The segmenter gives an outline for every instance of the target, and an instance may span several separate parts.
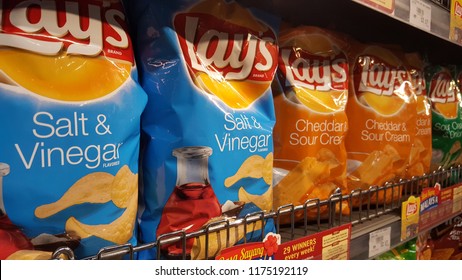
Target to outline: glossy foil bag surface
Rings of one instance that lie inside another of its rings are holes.
[[[457,67],[453,66],[435,65],[429,65],[425,68],[425,72],[427,93],[431,101],[432,123],[432,146],[433,150],[431,164],[432,171],[441,168],[447,168],[462,163],[462,117],[461,102],[462,102],[460,89],[457,84]]]
[[[416,111],[417,113],[415,127],[415,135],[410,152],[409,161],[406,173],[406,178],[419,177],[430,173],[430,169],[432,154],[432,115],[430,98],[428,97],[425,79],[424,66],[424,62],[417,53],[409,53],[405,55],[408,63],[408,69],[410,74],[412,90],[413,90],[416,96]]]
[[[348,156],[348,187],[350,191],[367,190],[371,187],[379,187],[391,182],[397,181],[405,176],[409,163],[410,152],[413,144],[416,132],[416,97],[411,85],[411,76],[402,52],[393,46],[384,46],[372,44],[362,44],[352,40],[350,55],[350,86],[349,97],[346,110],[349,122],[349,131],[346,138],[346,144]],[[389,203],[400,198],[401,187],[396,188],[371,193],[370,203]],[[369,201],[364,199],[363,203]]]
[[[92,255],[105,246],[129,243],[136,245],[136,222],[138,187],[138,166],[140,123],[140,116],[146,104],[146,95],[136,81],[137,76],[131,42],[126,26],[123,5],[117,1],[89,1],[0,1],[0,120],[0,162],[8,166],[9,172],[0,180],[2,209],[12,223],[16,226],[29,238],[35,249],[54,251],[58,246],[69,246],[74,250],[78,259]]]
[[[276,116],[276,123],[274,131],[275,154],[274,169],[274,198],[275,208],[289,204],[300,205],[311,199],[327,200],[333,193],[345,194],[346,186],[347,156],[345,146],[345,139],[348,129],[348,122],[346,112],[346,108],[348,97],[348,63],[346,53],[342,50],[346,49],[346,41],[336,34],[321,28],[309,26],[301,26],[282,30],[279,39],[280,48],[278,78],[279,83],[274,84],[279,87],[279,92],[274,91],[274,97]],[[313,207],[308,213],[308,217],[314,220],[317,216],[317,208]],[[327,207],[322,206],[320,215],[325,218],[329,213]],[[299,210],[296,214],[296,219],[301,219],[305,214]],[[348,208],[345,203],[343,212],[348,215]],[[290,221],[288,214],[283,221],[286,223]]]
[[[162,235],[177,231],[191,232],[199,230],[210,223],[227,217],[234,219],[250,213],[272,210],[273,127],[275,120],[271,85],[277,66],[276,23],[272,17],[265,17],[261,12],[243,7],[234,1],[208,0],[204,1],[142,1],[130,2],[133,26],[136,33],[137,50],[141,71],[141,84],[148,94],[148,105],[142,119],[144,142],[142,169],[143,173],[142,210],[140,214],[141,242],[152,242]],[[232,229],[228,238],[225,231],[211,235],[206,246],[201,238],[191,238],[187,240],[185,253],[192,259],[205,257],[205,246],[209,247],[208,258],[212,257],[221,249],[242,239],[246,233],[242,227]],[[184,251],[180,242],[161,247],[161,256],[167,258],[179,258]],[[261,235],[262,222],[247,227],[247,233],[257,232]],[[148,250],[141,253],[140,258],[157,258],[156,250]]]

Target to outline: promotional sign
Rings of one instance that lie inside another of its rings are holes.
[[[450,15],[450,32],[449,39],[459,44],[462,44],[462,0],[453,0],[451,4]]]
[[[420,197],[411,196],[408,200],[403,202],[402,207],[402,213],[401,236],[401,241],[405,240],[416,235],[418,231],[419,220],[420,208]]]
[[[320,260],[345,260],[349,259],[351,239],[351,224],[347,224],[333,228],[311,235],[288,242],[281,244],[274,257],[275,260],[305,260],[309,259]]]
[[[361,1],[372,7],[380,11],[391,14],[394,12],[395,8],[395,1],[393,0],[363,0]]]

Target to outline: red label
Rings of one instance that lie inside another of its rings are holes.
[[[406,210],[406,216],[410,216],[416,214],[417,212],[418,207],[417,203],[409,203],[408,205],[407,203]]]
[[[291,47],[289,47],[280,49],[279,64],[279,68],[283,74],[283,78],[285,79],[285,86],[293,86],[306,88],[311,90],[322,91],[326,91],[337,90],[342,91],[348,89],[348,65],[345,57],[341,55],[332,58],[314,55],[308,52]]]
[[[251,243],[235,246],[222,250],[220,254],[215,257],[216,260],[252,260],[265,259],[266,257],[265,250],[263,242],[254,242],[256,243]]]
[[[69,54],[91,56],[103,55],[110,58],[127,61],[133,64],[134,60],[130,39],[128,35],[122,6],[120,2],[91,0],[47,1],[35,0],[31,1],[0,1],[0,45],[16,48],[51,56],[56,55],[63,51]]]
[[[453,103],[457,101],[456,99],[455,88],[450,74],[445,71],[441,71],[433,76],[430,85],[430,91],[429,95],[432,102],[439,103]]]
[[[409,73],[404,67],[397,67],[389,65],[388,63],[379,58],[365,55],[366,56],[360,56],[357,60],[354,68],[355,88],[358,94],[369,92],[377,95],[392,96],[396,90],[398,90],[404,85],[411,80]]]
[[[269,27],[264,31],[249,30],[249,29],[221,19],[211,15],[199,13],[185,13],[176,15],[174,21],[174,26],[178,36],[179,43],[189,69],[194,74],[202,72],[218,79],[233,80],[246,80],[268,82],[272,81],[275,70],[277,66],[276,59],[278,52],[278,48],[275,43],[276,37],[273,31]]]
[[[275,255],[275,260],[301,260],[312,259],[316,260],[327,259],[349,259],[349,250],[351,238],[351,224],[347,224],[327,230],[301,238],[281,244]]]

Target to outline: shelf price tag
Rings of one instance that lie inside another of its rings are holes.
[[[390,250],[391,238],[391,227],[387,227],[370,233],[369,242],[369,258],[370,258],[379,254],[387,251]]]
[[[409,20],[410,24],[426,31],[430,31],[431,27],[431,6],[423,1],[421,0],[411,0],[410,3],[410,16]]]

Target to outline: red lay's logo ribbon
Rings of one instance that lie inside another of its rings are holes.
[[[370,92],[379,95],[390,96],[394,94],[395,90],[399,89],[405,82],[410,80],[408,73],[404,67],[395,67],[380,59],[372,56],[364,56],[359,59],[354,70],[355,72],[355,77],[360,77],[360,82],[355,82],[357,91],[360,93],[365,92]]]
[[[281,48],[280,62],[279,62],[281,71],[286,79],[285,85],[308,88],[307,89],[319,91],[344,90],[348,89],[348,82],[347,78],[348,74],[346,57],[342,55],[338,55],[333,58],[314,55],[302,50],[295,51],[292,47]]]
[[[65,49],[68,54],[91,56],[103,55],[107,57],[127,61],[133,64],[134,60],[129,37],[126,32],[125,17],[121,3],[112,3],[102,6],[100,1],[88,0],[86,1],[0,1],[0,45],[24,50],[45,55],[55,55]]]
[[[432,102],[437,103],[452,103],[456,101],[455,92],[452,83],[452,79],[450,74],[445,72],[441,72],[436,75],[432,78],[430,85],[430,95]]]
[[[456,95],[456,86],[453,81],[450,73],[445,71],[440,71],[433,76],[430,82],[429,89],[429,95],[432,102],[432,107],[434,111],[439,113],[447,119],[453,119],[457,117],[458,113],[458,105],[459,101]]]
[[[178,36],[179,43],[192,79],[195,84],[204,91],[215,95],[232,108],[245,108],[259,97],[266,92],[270,85],[277,67],[277,60],[278,48],[276,44],[276,36],[270,28],[257,21],[248,11],[234,3],[222,3],[222,8],[215,15],[203,10],[208,1],[204,1],[193,7],[187,12],[176,15],[174,19],[174,26]]]

